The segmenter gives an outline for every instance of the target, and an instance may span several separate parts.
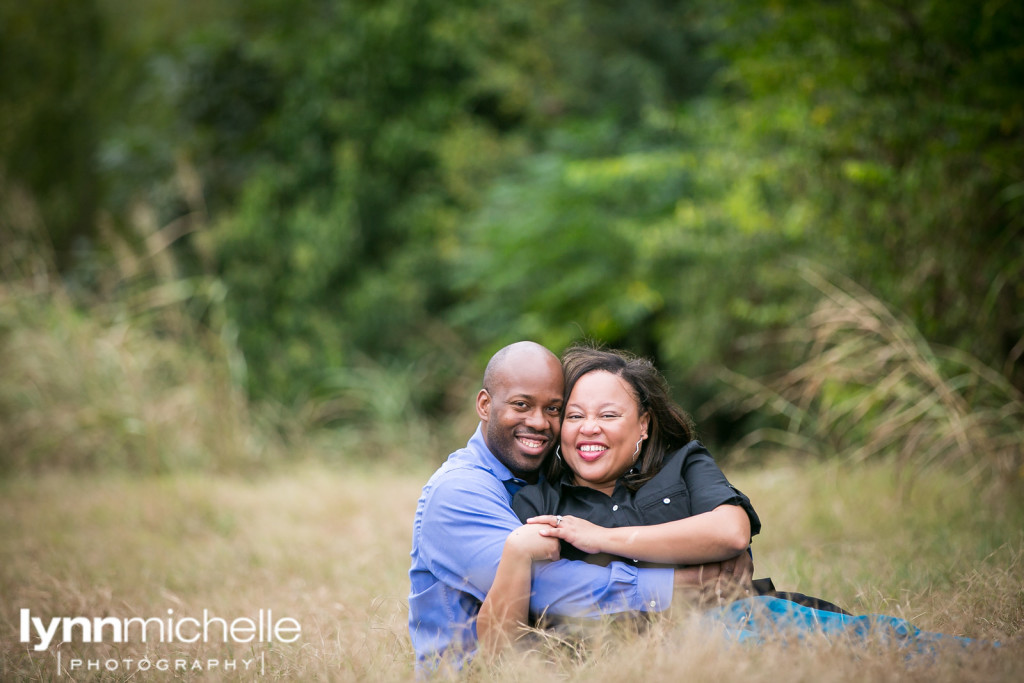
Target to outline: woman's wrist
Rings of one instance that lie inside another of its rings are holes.
[[[597,552],[621,555],[628,555],[627,548],[628,544],[628,540],[623,532],[623,528],[607,527],[598,527],[599,531],[596,538]]]

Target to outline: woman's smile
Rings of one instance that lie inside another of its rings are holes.
[[[593,462],[599,459],[608,450],[608,446],[602,443],[594,442],[577,443],[576,449],[581,459],[588,462]]]

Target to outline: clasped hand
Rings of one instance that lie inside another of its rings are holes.
[[[749,553],[745,550],[736,556],[722,561],[680,567],[675,570],[673,603],[694,603],[706,605],[721,604],[728,600],[752,595],[753,562]],[[607,536],[609,529],[574,516],[543,515],[528,519],[522,529],[537,528],[535,535],[531,534],[539,548],[542,543],[540,539],[562,539],[589,555],[608,551]]]

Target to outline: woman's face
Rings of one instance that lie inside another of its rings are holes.
[[[614,489],[616,480],[632,467],[638,439],[646,437],[649,418],[647,414],[641,415],[633,391],[625,380],[607,371],[597,370],[584,375],[576,382],[566,404],[561,432],[561,450],[567,465],[574,473],[577,484],[600,490],[610,495]]]

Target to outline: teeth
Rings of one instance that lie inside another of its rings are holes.
[[[597,452],[601,451],[606,450],[606,446],[596,445],[585,445],[578,448],[582,452]]]
[[[525,445],[529,447],[540,447],[543,443],[542,441],[534,440],[522,437],[519,437],[519,440]]]

